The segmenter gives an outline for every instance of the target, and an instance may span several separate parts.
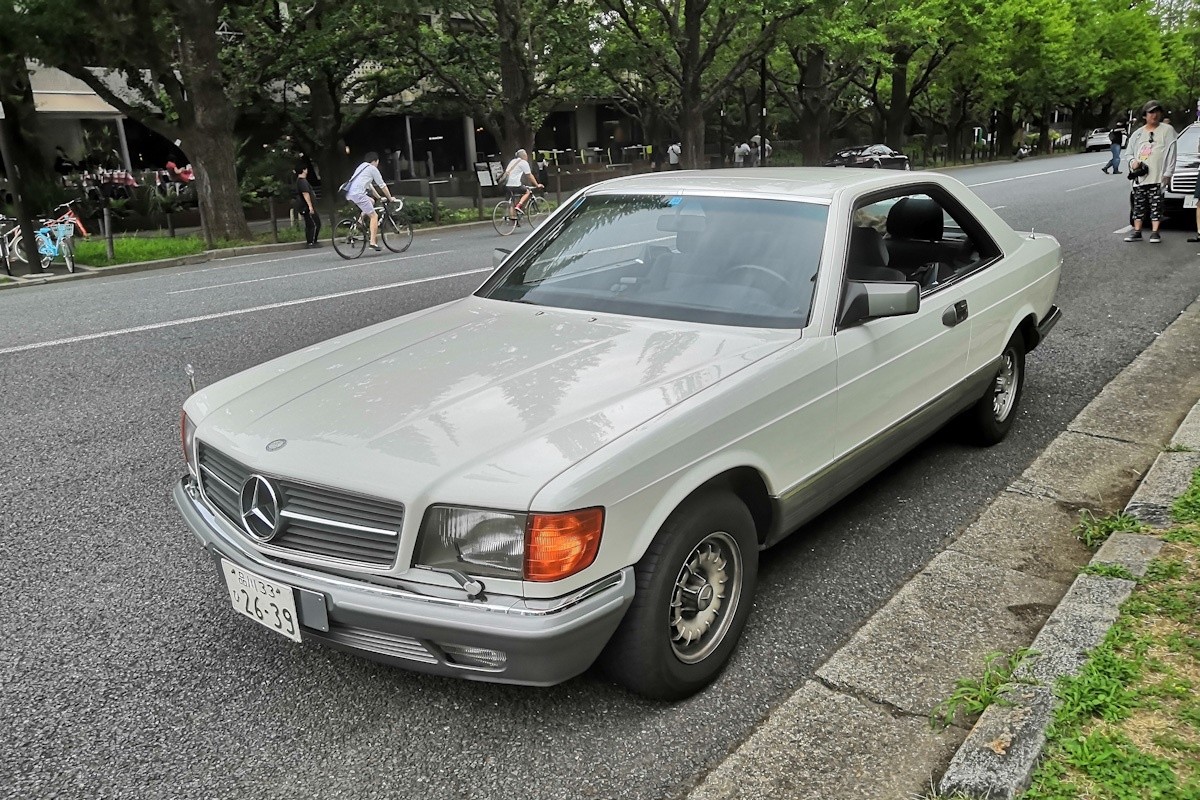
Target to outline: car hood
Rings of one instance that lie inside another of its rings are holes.
[[[212,408],[215,396],[228,396],[199,423],[198,437],[259,471],[410,502],[420,499],[514,508],[528,502],[549,479],[627,432],[797,338],[797,332],[733,328],[535,307],[473,297],[376,327],[367,336],[326,343],[306,351],[307,359],[284,370],[270,363],[229,379],[246,388],[230,398],[218,383],[207,403],[202,396],[195,405]]]

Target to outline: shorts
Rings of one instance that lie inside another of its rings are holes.
[[[347,200],[355,204],[361,209],[363,213],[368,214],[374,213],[375,206],[372,198],[363,192],[359,194],[351,194],[347,195]]]

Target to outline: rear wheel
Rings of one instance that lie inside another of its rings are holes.
[[[353,259],[361,256],[365,249],[367,242],[367,233],[355,218],[347,218],[339,221],[334,225],[332,232],[332,243],[336,252],[344,259]]]
[[[496,204],[493,212],[492,219],[494,227],[499,235],[506,236],[512,234],[515,230],[517,223],[511,200],[502,200]]]
[[[411,225],[405,221],[396,219],[391,213],[381,217],[379,230],[383,245],[392,252],[401,253],[406,251],[410,246],[413,240],[413,230]]]
[[[617,681],[641,695],[657,700],[679,700],[701,690],[719,675],[731,656],[751,608],[756,583],[758,546],[753,519],[743,502],[726,492],[693,497],[671,515],[635,567],[636,591],[632,604],[601,657],[601,666]]]
[[[1024,377],[1024,343],[1020,332],[1013,335],[1002,353],[994,378],[976,404],[968,413],[973,438],[981,444],[990,446],[1003,440],[1012,426],[1023,389]]]

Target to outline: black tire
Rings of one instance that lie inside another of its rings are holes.
[[[393,252],[400,253],[404,252],[411,246],[413,239],[412,225],[403,220],[397,220],[391,213],[381,217],[379,231],[382,242],[387,249]]]
[[[752,606],[757,576],[758,543],[753,519],[743,502],[725,492],[692,497],[671,514],[635,568],[636,588],[632,604],[600,658],[600,664],[610,677],[638,694],[655,700],[673,701],[688,697],[711,683],[725,667],[737,643]],[[724,576],[725,594],[720,594],[713,581]]]
[[[346,218],[337,222],[333,227],[331,235],[333,246],[338,255],[345,259],[350,260],[361,256],[365,250],[369,236],[368,231],[353,218]]]
[[[998,443],[1006,437],[1015,419],[1025,380],[1025,351],[1023,338],[1019,332],[1010,339],[1001,355],[1001,362],[994,377],[981,397],[967,414],[971,436],[979,445],[990,446]]]
[[[527,219],[531,225],[535,226],[546,213],[547,206],[545,202],[541,197],[532,196],[525,210],[525,214]]]
[[[61,246],[61,250],[68,273],[74,273],[76,270],[76,264],[75,260],[73,238],[68,237],[64,239]]]
[[[506,236],[512,234],[515,230],[517,225],[517,221],[514,216],[510,218],[512,214],[512,203],[508,200],[501,200],[494,208],[492,218],[494,227],[499,235]]]

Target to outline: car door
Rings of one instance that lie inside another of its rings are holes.
[[[918,312],[907,315],[872,319],[835,330],[834,338],[837,363],[838,417],[835,451],[839,459],[858,454],[871,460],[866,454],[883,449],[907,448],[941,424],[946,417],[938,411],[964,379],[971,338],[969,312],[962,289],[952,282],[941,284],[934,283],[923,288]],[[889,213],[903,196],[899,194],[859,204],[855,210],[855,223],[878,226],[883,218],[890,227],[897,215]],[[866,274],[907,283],[914,277],[885,264]],[[927,204],[933,201],[922,193],[918,198]],[[845,274],[850,276],[855,265],[848,263]],[[848,262],[854,257],[847,246]]]

